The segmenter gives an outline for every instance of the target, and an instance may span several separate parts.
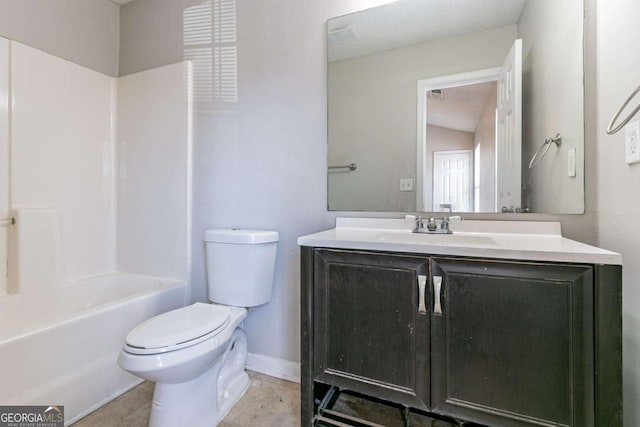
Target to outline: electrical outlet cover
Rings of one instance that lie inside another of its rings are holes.
[[[627,164],[631,164],[640,162],[640,121],[635,121],[628,124],[625,130],[626,134],[625,143],[625,160]]]
[[[400,179],[400,191],[413,191],[413,179],[411,178],[403,178],[405,179]]]

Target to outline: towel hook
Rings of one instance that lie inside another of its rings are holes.
[[[534,154],[529,163],[529,169],[532,169],[538,165],[538,164],[547,153],[552,143],[556,144],[558,148],[561,146],[562,138],[560,134],[561,133],[557,133],[555,138],[546,138],[544,142],[535,154]]]
[[[614,128],[614,124],[622,112],[629,103],[640,91],[640,86],[638,86],[629,96],[615,114],[608,126],[606,130],[606,134],[612,135],[616,133],[622,129],[640,110],[640,103],[636,106],[632,112],[624,119],[622,121],[619,125]]]

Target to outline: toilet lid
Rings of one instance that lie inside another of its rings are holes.
[[[132,347],[154,349],[173,346],[193,340],[209,334],[214,335],[215,330],[222,330],[229,320],[230,314],[230,307],[212,304],[196,303],[195,304],[167,312],[154,317],[142,323],[131,331],[126,338],[126,344]]]

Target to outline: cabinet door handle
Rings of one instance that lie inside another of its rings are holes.
[[[422,314],[426,314],[427,313],[425,300],[425,296],[427,277],[426,275],[418,275],[419,298],[419,302],[418,313]]]
[[[442,276],[433,276],[434,298],[434,314],[442,315],[441,296]]]

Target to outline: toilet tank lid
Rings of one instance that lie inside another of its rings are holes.
[[[257,244],[277,242],[279,239],[278,231],[234,228],[232,229],[213,229],[205,231],[205,242],[225,243],[236,244]]]

